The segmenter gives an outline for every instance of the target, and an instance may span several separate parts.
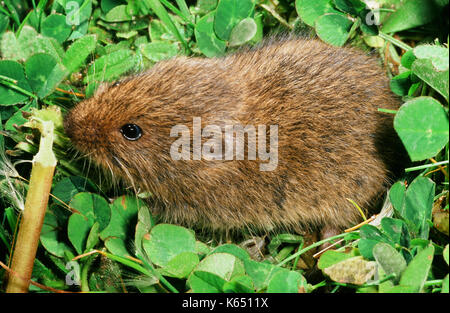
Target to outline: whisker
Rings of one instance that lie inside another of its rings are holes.
[[[135,185],[133,177],[131,175],[128,170],[116,156],[113,156],[113,157],[117,162],[129,179],[130,182],[135,193],[137,192],[137,189]]]

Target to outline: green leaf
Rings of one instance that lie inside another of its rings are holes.
[[[126,243],[122,238],[114,237],[108,237],[104,240],[104,244],[108,251],[117,256],[126,257],[131,256]]]
[[[419,26],[432,22],[436,18],[439,13],[435,5],[434,1],[424,0],[406,0],[403,4],[396,12],[392,13],[388,19],[384,21],[382,29],[383,33],[392,33],[413,28]]]
[[[226,48],[226,42],[219,39],[216,35],[214,31],[214,20],[215,12],[210,12],[199,20],[196,25],[195,30],[195,36],[197,43],[198,47],[203,54],[208,57],[213,57],[220,56],[224,55]]]
[[[108,54],[99,58],[89,67],[88,71],[89,79],[97,81],[110,81],[119,77],[126,72],[133,68],[136,62],[136,58],[133,52],[126,49],[122,49]]]
[[[33,269],[33,277],[39,277],[45,286],[61,289],[65,288],[67,286],[64,281],[60,279],[61,276],[56,274],[55,265],[63,272],[61,273],[66,273],[66,269],[60,260],[50,255],[49,258],[56,264],[48,264],[48,261],[46,265],[37,258],[34,260]],[[33,287],[30,284],[29,292],[41,292],[43,290],[37,287]]]
[[[364,36],[363,38],[365,43],[369,46],[375,48],[380,48],[384,46],[385,42],[381,37],[377,36]]]
[[[83,81],[88,83],[88,87],[86,89],[86,95],[87,97],[91,96],[98,87],[101,82],[112,81],[129,72],[139,63],[139,57],[130,50],[126,49],[122,49],[110,53],[99,58],[89,67],[87,76]]]
[[[141,201],[135,197],[127,196],[121,196],[114,201],[111,206],[111,217],[108,225],[101,231],[100,236],[102,240],[104,240],[107,247],[110,252],[116,255],[125,256],[130,255],[127,251],[125,242],[133,230],[133,228],[136,224],[139,207],[145,206]],[[109,242],[111,238],[113,241]],[[122,241],[122,244],[119,242]]]
[[[267,290],[268,293],[299,293],[301,289],[305,290],[307,284],[305,279],[300,273],[292,271],[279,271],[274,275],[269,282]]]
[[[60,200],[61,201],[67,204],[70,202],[75,195],[81,192],[97,192],[98,190],[96,186],[92,182],[86,178],[77,176],[72,176],[70,177],[66,177],[61,180],[57,183],[56,183],[52,189],[52,193],[57,199],[53,199],[54,203],[60,204]]]
[[[0,14],[0,37],[7,28],[9,24],[9,17],[3,14]]]
[[[443,280],[442,285],[441,293],[448,293],[450,292],[449,289],[449,274],[447,274]]]
[[[391,288],[387,290],[385,290],[385,293],[397,293],[395,294],[404,293],[415,293],[415,289],[413,287],[409,286],[396,285]]]
[[[348,39],[353,22],[349,20],[345,15],[339,14],[330,13],[321,16],[316,19],[315,24],[315,28],[318,36],[324,41],[332,45],[337,46],[343,46]]]
[[[332,5],[331,0],[317,0],[313,1],[307,0],[296,0],[295,4],[297,12],[299,16],[305,24],[310,25],[308,26],[315,27],[315,21],[321,16],[327,13],[341,13],[335,9]]]
[[[217,7],[218,0],[198,0],[197,2],[197,6],[200,11],[203,12],[209,12],[213,10]]]
[[[414,54],[414,50],[412,49],[407,51],[402,55],[401,62],[402,66],[403,66],[408,69],[411,69],[413,63],[416,59],[415,55]]]
[[[335,4],[336,8],[346,13],[357,16],[361,12],[366,9],[366,4],[363,2],[359,0],[333,0],[334,4]]]
[[[68,24],[72,26],[73,31],[67,40],[74,40],[83,37],[87,33],[89,26],[89,19],[91,18],[92,10],[92,0],[67,0],[67,3],[65,7],[66,14],[67,16]],[[93,15],[92,18],[96,18]]]
[[[443,71],[437,71],[433,64],[433,60],[429,59],[416,59],[412,65],[412,72],[434,89],[442,95],[448,102],[449,96],[449,70]],[[445,66],[441,64],[437,66]]]
[[[144,206],[140,206],[138,212],[138,222],[136,226],[135,237],[136,256],[143,256],[143,246],[142,241],[143,243],[143,238],[146,234],[150,232],[150,230],[155,224],[155,222],[151,215],[149,210],[148,207]]]
[[[59,43],[63,43],[69,36],[72,31],[71,25],[66,22],[66,16],[59,14],[52,14],[45,19],[42,23],[41,28],[41,33],[45,36],[55,38]]]
[[[167,28],[164,25],[160,20],[154,19],[150,22],[148,29],[149,29],[149,34],[151,41],[152,42],[161,41],[164,34],[168,32]],[[200,22],[199,20],[198,24]]]
[[[177,26],[169,15],[167,11],[163,5],[161,4],[159,0],[147,0],[146,3],[150,6],[152,10],[164,24],[165,26],[175,37],[179,41],[183,44],[185,51],[189,51],[189,48],[187,43],[185,39],[182,35]]]
[[[214,249],[210,254],[219,253],[228,253],[233,255],[243,261],[245,260],[249,260],[250,256],[248,252],[240,247],[233,244],[223,244]]]
[[[9,60],[0,60],[0,75],[13,79],[17,81],[17,86],[21,88],[31,92],[31,88],[25,76],[23,66],[17,62]],[[29,97],[20,92],[6,86],[7,85],[0,84],[0,105],[12,105],[26,101]]]
[[[27,60],[31,56],[38,53],[44,53],[49,54],[55,58],[59,63],[64,55],[64,51],[60,44],[56,39],[42,36],[43,35],[37,33],[35,29],[27,25],[25,25],[22,29],[18,38],[16,38],[14,32],[5,32],[1,38],[1,45],[0,43],[3,58],[7,59],[23,61]]]
[[[20,49],[18,41],[13,31],[7,31],[0,37],[1,39],[0,49],[2,53],[3,59],[18,60],[24,60],[24,52],[17,49]],[[34,30],[34,29],[30,27],[30,28]]]
[[[245,271],[252,279],[257,290],[263,289],[267,287],[271,279],[277,272],[282,271],[287,271],[286,269],[270,264],[266,263],[262,263],[251,260],[244,261]]]
[[[394,127],[402,141],[410,157],[414,161],[423,160],[435,156],[447,143],[449,139],[449,122],[447,113],[441,104],[436,100],[430,97],[420,97],[410,100],[403,104],[397,113],[394,120]]]
[[[390,87],[392,91],[396,94],[400,96],[403,96],[408,95],[409,90],[412,84],[411,79],[411,71],[407,71],[394,77],[390,82]]]
[[[242,276],[236,276],[231,279],[231,281],[227,282],[223,285],[223,292],[228,293],[253,293],[255,292],[252,280],[249,276],[245,275],[240,275]]]
[[[223,292],[223,288],[227,281],[221,277],[213,273],[205,271],[196,271],[189,277],[189,284],[191,288],[194,293],[216,293]]]
[[[382,242],[376,244],[373,249],[373,253],[374,257],[377,262],[382,268],[387,275],[395,274],[398,280],[401,274],[405,269],[407,264],[405,260],[401,254],[390,245]]]
[[[409,286],[413,288],[414,292],[419,292],[421,291],[428,276],[431,266],[433,260],[434,252],[434,247],[435,246],[431,245],[426,248],[418,253],[408,265],[401,276],[399,284],[405,286]]]
[[[208,245],[202,242],[197,240],[196,243],[196,251],[200,256],[205,255],[210,253],[211,249]],[[229,253],[231,254],[233,254],[234,253]],[[230,252],[226,252],[228,253]]]
[[[429,240],[424,239],[420,238],[415,238],[411,240],[411,247],[414,248],[419,248],[419,250],[424,249],[429,245]]]
[[[402,182],[398,182],[393,185],[392,186],[389,192],[389,198],[395,210],[399,212],[401,216],[404,209],[404,206],[406,187],[404,183]]]
[[[25,62],[25,71],[31,86],[35,94],[41,98],[45,97],[52,93],[56,88],[68,74],[67,70],[61,65],[49,54],[40,53],[32,56]]]
[[[338,252],[333,250],[329,250],[325,252],[320,256],[320,258],[317,267],[322,270],[349,258],[353,257],[355,256],[349,253]]]
[[[255,21],[257,27],[255,36],[251,39],[250,43],[258,43],[262,41],[264,35],[263,32],[264,25],[263,20],[263,13],[256,13],[254,17],[254,21]]]
[[[177,44],[173,44],[166,42],[155,42],[153,43],[149,43],[140,45],[139,48],[143,55],[147,58],[154,62],[158,62],[165,59],[169,59],[175,57],[179,50]]]
[[[148,238],[144,237],[143,243],[144,249],[152,262],[157,265],[162,267],[166,266],[171,259],[182,252],[196,252],[195,248],[196,244],[195,237],[193,232],[183,227],[167,224],[159,224],[152,228]]]
[[[338,263],[324,269],[323,272],[329,276],[333,280],[340,283],[346,283],[358,285],[361,285],[365,283],[375,275],[376,269],[376,262],[370,261],[365,260],[362,256],[357,256],[350,258],[346,259]]]
[[[257,29],[257,25],[254,19],[249,17],[242,20],[232,29],[229,40],[229,45],[233,47],[234,46],[238,46],[243,44],[249,41],[256,35]]]
[[[433,65],[436,71],[447,71],[449,68],[449,49],[445,47],[436,45],[420,45],[413,49],[412,52],[417,59],[431,59]]]
[[[40,241],[43,247],[50,253],[58,257],[64,257],[65,251],[70,250],[70,248],[61,237],[60,229],[64,226],[63,225],[59,225],[57,217],[51,212],[47,212],[45,217],[40,236]]]
[[[423,85],[422,82],[420,82],[412,84],[408,93],[408,96],[413,97],[417,96],[418,91],[421,86]],[[414,75],[413,75],[410,77],[418,77]]]
[[[419,237],[423,239],[428,239],[429,226],[428,221],[431,220],[431,215],[435,190],[435,184],[431,179],[424,177],[417,177],[410,185],[407,190],[405,200],[405,209],[402,213],[402,215],[408,223],[409,228]]]
[[[98,244],[100,240],[99,235],[99,228],[100,226],[98,222],[95,222],[91,228],[86,241],[86,251],[90,251],[91,250]]]
[[[101,8],[104,13],[106,13],[108,12],[115,7],[122,4],[125,4],[125,1],[119,0],[101,0]]]
[[[271,240],[267,247],[270,254],[275,257],[278,253],[278,249],[282,243],[296,244],[297,246],[303,241],[303,237],[301,236],[290,234],[279,234],[275,236],[271,239]]]
[[[88,35],[79,39],[72,44],[67,50],[63,59],[63,64],[67,69],[70,74],[76,71],[82,66],[84,65],[84,62],[88,56],[94,52],[96,46],[97,40],[95,35]]]
[[[99,223],[99,231],[103,230],[109,222],[111,212],[110,207],[104,198],[96,194],[83,192],[76,195],[70,203],[70,207],[74,209],[76,213],[72,214],[69,219],[67,230],[68,236],[70,241],[79,255],[85,251],[88,237],[92,227],[96,221]]]
[[[248,17],[252,14],[254,9],[255,3],[251,0],[221,0],[218,5],[216,10],[214,22],[214,29],[216,34],[219,39],[224,40],[229,40],[231,33],[233,29],[239,22]]]
[[[244,273],[244,267],[242,261],[230,254],[226,253],[215,253],[204,258],[197,266],[189,277],[188,283],[191,287],[193,292],[209,292],[206,290],[215,290],[222,291],[226,281],[230,281],[233,277],[243,275]]]
[[[85,21],[79,25],[74,29],[73,30],[67,41],[75,40],[85,36],[88,30],[89,25],[89,21]]]
[[[371,225],[363,225],[360,230],[360,234],[361,238],[358,242],[358,247],[360,251],[361,255],[370,260],[374,260],[373,251],[374,246],[380,242],[384,242],[389,244],[393,244],[388,237],[375,227]]]
[[[67,20],[69,25],[76,25],[80,26],[85,24],[91,16],[92,12],[92,0],[58,0],[64,8],[67,16]]]
[[[174,257],[168,262],[164,268],[163,275],[177,278],[182,279],[187,277],[199,263],[199,258],[197,254],[192,252],[182,252]]]
[[[132,16],[127,12],[127,5],[120,5],[116,6],[110,10],[108,12],[102,19],[108,22],[119,22],[130,21],[132,20]]]
[[[449,266],[449,244],[447,244],[443,252],[443,255],[444,259]]]
[[[389,237],[391,241],[404,247],[408,248],[410,243],[410,239],[408,229],[406,225],[402,220],[386,217],[381,220],[381,225],[384,233]]]

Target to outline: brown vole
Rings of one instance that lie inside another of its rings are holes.
[[[256,48],[245,49],[223,58],[194,58],[180,57],[158,63],[148,71],[125,78],[114,84],[103,85],[93,97],[78,104],[65,118],[64,127],[76,148],[87,155],[103,168],[142,191],[151,191],[154,208],[168,222],[205,227],[217,230],[235,229],[247,226],[268,230],[278,227],[300,230],[323,227],[339,230],[360,221],[360,213],[347,199],[353,200],[365,209],[385,194],[389,182],[390,166],[399,160],[395,150],[400,147],[392,127],[392,115],[377,112],[378,108],[397,109],[400,101],[390,92],[387,78],[376,60],[353,48],[335,48],[316,40],[291,38],[272,40]],[[224,146],[231,140],[225,134],[225,128],[230,125],[250,126],[257,132],[256,140],[266,144],[267,155],[256,149],[252,135],[245,135],[244,159],[235,153],[231,161]],[[194,139],[201,124],[201,145],[211,138],[220,138],[222,146],[199,145]],[[211,135],[218,126],[223,133]],[[182,148],[187,148],[188,154],[179,154]],[[207,152],[214,152],[216,157],[207,156]],[[183,138],[185,146],[176,144]],[[247,154],[254,152],[253,159]]]

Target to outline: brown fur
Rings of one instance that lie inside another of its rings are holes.
[[[125,78],[117,84],[103,86],[93,97],[78,104],[65,118],[65,128],[75,147],[87,154],[97,163],[142,190],[151,191],[154,196],[154,207],[167,221],[222,230],[227,230],[250,226],[269,231],[275,227],[302,229],[321,226],[339,230],[360,221],[360,215],[347,198],[354,200],[362,207],[367,208],[383,195],[389,182],[389,161],[399,161],[394,151],[397,143],[392,127],[392,115],[377,112],[378,108],[397,109],[400,101],[389,91],[388,80],[375,59],[351,48],[334,48],[317,40],[291,39],[274,40],[260,47],[241,51],[223,58],[210,59],[181,57],[161,62],[146,72]],[[171,143],[177,139],[169,136],[172,125],[183,124],[192,128],[192,117],[202,117],[202,127],[208,124],[278,125],[278,166],[275,171],[263,172],[259,170],[259,161],[194,161],[173,161],[169,153]],[[136,141],[127,141],[118,130],[126,123],[135,123],[143,129],[143,137]]]

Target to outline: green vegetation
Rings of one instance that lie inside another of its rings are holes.
[[[32,277],[40,286],[30,285],[30,291],[43,292],[44,287],[70,291],[145,292],[327,292],[449,292],[449,194],[448,190],[449,134],[448,103],[449,97],[448,0],[379,0],[375,1],[345,0],[142,0],[62,0],[46,1],[3,0],[0,10],[0,262],[9,265],[18,222],[29,186],[30,162],[38,150],[40,134],[35,127],[30,127],[29,119],[54,122],[54,152],[58,160]],[[253,238],[253,244],[223,243],[215,236],[179,226],[158,223],[158,218],[150,214],[143,198],[150,195],[134,195],[127,189],[106,183],[82,160],[75,159],[62,127],[62,114],[82,99],[91,96],[102,81],[113,81],[124,75],[144,70],[161,60],[179,55],[211,57],[220,57],[245,45],[257,44],[270,32],[295,32],[318,36],[322,40],[335,46],[352,45],[377,52],[391,82],[392,91],[402,97],[404,104],[396,111],[380,109],[380,114],[395,114],[394,126],[415,166],[405,169],[405,178],[391,187],[388,195],[394,209],[394,216],[383,218],[378,226],[365,225],[354,231],[329,238],[328,242],[340,240],[333,250],[324,252],[316,264],[323,274],[320,278],[310,278],[306,269],[311,267],[311,253],[324,242],[311,243],[308,237],[284,233]],[[7,266],[0,268],[0,282],[4,282]]]

